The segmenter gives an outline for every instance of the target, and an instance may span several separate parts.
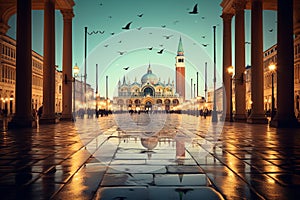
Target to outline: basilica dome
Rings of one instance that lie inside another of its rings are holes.
[[[147,73],[142,76],[141,80],[142,84],[144,84],[148,82],[152,84],[153,84],[153,85],[158,83],[158,77],[154,74],[153,74],[151,69],[150,66],[150,64],[147,71]]]

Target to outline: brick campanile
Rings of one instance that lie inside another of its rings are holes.
[[[176,93],[180,94],[178,95],[184,98],[182,99],[185,100],[185,67],[184,58],[185,60],[183,48],[182,41],[181,37],[180,37],[177,54],[176,59],[175,68],[176,66]]]

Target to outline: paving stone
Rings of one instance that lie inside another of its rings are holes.
[[[160,197],[175,199],[220,199],[224,198],[229,199],[297,199],[300,195],[300,138],[299,129],[281,129],[271,128],[267,125],[258,125],[243,123],[223,123],[212,124],[210,117],[206,119],[185,115],[169,114],[161,131],[156,133],[142,133],[127,125],[125,131],[118,127],[113,116],[96,119],[78,119],[77,123],[66,122],[50,125],[43,125],[36,129],[9,130],[0,134],[0,196],[6,199],[66,199],[70,197],[77,199],[112,199],[116,198],[139,199],[156,199]],[[146,123],[142,115],[136,115],[136,120]],[[184,138],[184,143],[178,143],[178,138]],[[221,129],[223,134],[216,134]]]

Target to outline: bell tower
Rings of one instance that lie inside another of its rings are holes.
[[[183,48],[182,41],[181,37],[180,37],[177,54],[176,59],[175,68],[176,66],[176,93],[178,93],[181,98],[182,96],[184,101],[185,99],[185,62],[184,62],[185,60]]]

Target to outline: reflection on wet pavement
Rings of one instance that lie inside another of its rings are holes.
[[[270,128],[266,125],[255,125],[240,123],[221,123],[212,124],[210,118],[204,119],[194,116],[171,114],[157,117],[157,119],[164,119],[164,123],[159,123],[156,128],[149,128],[149,124],[156,125],[148,120],[154,119],[155,115],[150,117],[146,114],[130,116],[132,122],[128,123],[128,116],[120,114],[117,118],[113,115],[105,118],[93,119],[78,119],[76,123],[64,122],[53,125],[44,125],[34,129],[11,130],[0,132],[0,195],[6,199],[127,199],[295,199],[300,193],[300,140],[299,129],[280,129]],[[132,127],[133,121],[137,126]]]

